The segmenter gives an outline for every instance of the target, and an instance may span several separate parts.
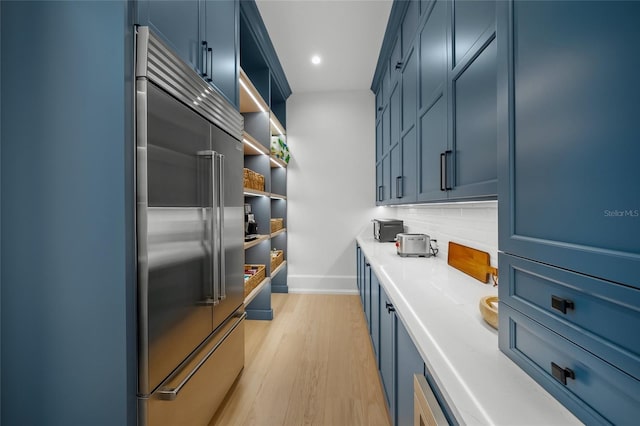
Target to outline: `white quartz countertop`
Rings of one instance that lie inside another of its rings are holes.
[[[434,258],[402,258],[397,255],[394,243],[381,243],[373,239],[368,228],[357,239],[372,268],[409,333],[458,421],[468,425],[564,425],[581,424],[579,420],[498,349],[498,332],[485,323],[479,311],[479,300],[485,295],[497,295],[497,287],[482,283],[448,265],[445,257],[441,254]]]

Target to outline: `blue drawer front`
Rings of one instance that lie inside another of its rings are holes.
[[[499,341],[500,349],[586,424],[604,424],[629,425],[636,424],[640,416],[640,382],[536,322],[501,302],[500,306],[499,325],[500,329],[509,331],[508,335],[501,333]],[[566,385],[554,376],[564,369],[569,369],[574,374],[574,378],[566,378]],[[552,363],[557,366],[554,374]]]
[[[572,272],[516,257],[500,253],[501,279],[499,290],[500,300],[525,314],[640,380],[640,307],[640,290]]]

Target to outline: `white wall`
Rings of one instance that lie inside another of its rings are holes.
[[[374,97],[370,91],[294,93],[287,102],[287,139],[292,155],[287,177],[288,281],[289,292],[330,293],[356,293],[355,278],[355,238],[363,229],[372,230],[371,218],[395,218],[404,220],[407,232],[425,233],[438,240],[440,252],[438,256],[446,261],[448,241],[452,241],[489,252],[492,266],[497,266],[498,233],[497,228],[497,202],[456,203],[399,207],[375,207],[375,134]]]
[[[292,156],[288,169],[287,184],[288,209],[287,216],[288,242],[288,284],[290,292],[355,293],[355,238],[362,228],[375,216],[375,133],[374,96],[369,90],[355,91],[294,93],[287,101],[287,140]]]

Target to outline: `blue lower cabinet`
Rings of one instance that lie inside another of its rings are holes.
[[[361,291],[366,320],[370,334],[375,358],[379,371],[385,399],[392,424],[396,426],[410,426],[414,424],[414,375],[424,375],[447,419],[450,424],[457,424],[434,381],[432,377],[425,367],[424,361],[405,326],[398,316],[394,307],[377,277],[366,260],[361,249],[358,245],[357,250],[358,281],[362,287]]]
[[[501,284],[499,288],[500,301],[517,310],[632,376],[640,381],[640,290],[611,282],[518,257],[500,253],[499,260],[501,267]],[[507,328],[500,332],[500,339],[507,339]]]
[[[605,424],[628,425],[636,424],[640,415],[640,382],[617,368],[505,304],[500,303],[499,329],[509,331],[508,336],[499,340],[500,349],[586,424]]]
[[[371,331],[371,276],[372,276],[370,264],[365,260],[365,271],[363,283],[364,283],[364,309],[368,330]]]
[[[401,320],[396,320],[396,349],[395,353],[396,359],[395,367],[396,385],[396,414],[395,424],[399,426],[410,426],[414,424],[414,393],[413,378],[415,374],[423,374],[424,370],[424,363],[422,358]]]
[[[375,274],[371,272],[371,285],[370,289],[371,299],[371,311],[370,332],[376,365],[379,369],[379,353],[380,331],[380,312],[379,308],[380,300],[380,284]]]
[[[394,348],[396,324],[396,316],[392,310],[393,308],[383,288],[380,286],[380,302],[379,306],[380,324],[380,334],[379,369],[386,401],[392,420],[395,421],[395,399],[394,366],[395,362],[394,353]]]

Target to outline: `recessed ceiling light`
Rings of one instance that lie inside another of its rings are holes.
[[[315,65],[319,65],[321,62],[321,57],[318,55],[314,55],[313,57],[312,55],[311,62]]]

